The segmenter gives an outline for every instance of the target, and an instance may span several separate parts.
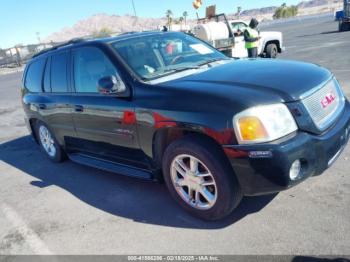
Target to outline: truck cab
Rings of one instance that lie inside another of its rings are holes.
[[[278,54],[284,50],[282,33],[273,31],[261,31],[260,34],[261,38],[259,42],[258,50],[258,54],[263,57],[272,58],[276,58]],[[241,58],[248,57],[247,49],[245,47],[245,43],[243,33],[249,25],[248,23],[242,20],[229,20],[228,22],[234,35],[234,39],[235,47],[232,51],[232,56]]]
[[[348,0],[344,0],[343,7],[343,12],[342,10],[343,15],[342,16],[339,20],[339,31],[342,32],[342,31],[346,31],[350,30],[350,1]]]
[[[218,14],[209,19],[207,18],[198,19],[196,27],[195,25],[192,31],[194,35],[202,40],[207,42],[220,51],[231,57],[238,58],[243,58],[248,57],[248,53],[245,47],[245,43],[243,34],[245,29],[248,27],[248,23],[242,20],[228,20],[225,14]],[[260,32],[261,38],[259,42],[258,53],[260,57],[274,58],[284,50],[282,32],[265,32]]]

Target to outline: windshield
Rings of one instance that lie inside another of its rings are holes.
[[[195,38],[186,34],[168,32],[170,33],[164,33],[135,37],[124,40],[119,40],[111,44],[126,63],[138,76],[144,80],[151,80],[181,71],[189,69],[195,69],[205,64],[219,60],[230,59],[210,46]]]

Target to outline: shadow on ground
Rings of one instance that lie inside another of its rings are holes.
[[[272,195],[256,197],[245,197],[239,207],[227,219],[217,222],[205,222],[192,217],[182,210],[170,197],[164,184],[143,181],[101,171],[76,164],[70,161],[66,161],[60,164],[52,163],[39,149],[39,148],[29,136],[25,136],[5,143],[0,145],[0,160],[22,171],[35,179],[29,184],[44,189],[53,185],[60,187],[86,203],[96,208],[117,216],[124,217],[139,222],[174,227],[206,229],[216,229],[226,227],[240,220],[250,214],[258,212],[266,206],[276,195]]]

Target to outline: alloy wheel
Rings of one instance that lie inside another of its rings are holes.
[[[41,125],[39,129],[39,135],[41,143],[46,153],[51,157],[55,157],[56,153],[56,149],[54,140],[50,132],[45,126]]]
[[[171,180],[176,191],[183,200],[188,204],[194,208],[202,210],[207,210],[214,206],[216,202],[218,193],[216,183],[214,177],[210,171],[200,160],[193,156],[186,154],[181,154],[174,158],[171,164]]]

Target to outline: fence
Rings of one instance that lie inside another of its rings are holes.
[[[6,49],[0,49],[0,68],[9,67],[16,67],[21,66],[21,65],[26,63],[33,55],[43,50],[43,49],[52,47],[60,43],[54,43],[52,42],[50,43],[33,44],[24,46],[21,45]]]
[[[45,43],[25,45],[18,45],[14,47],[6,49],[0,49],[0,68],[9,67],[9,68],[18,67],[26,63],[32,56],[41,51],[47,48],[50,48],[63,43],[64,42],[52,42],[48,43]],[[107,34],[89,35],[78,38],[84,38],[88,39],[95,38],[111,36],[115,36],[121,34],[121,32],[112,32]]]

